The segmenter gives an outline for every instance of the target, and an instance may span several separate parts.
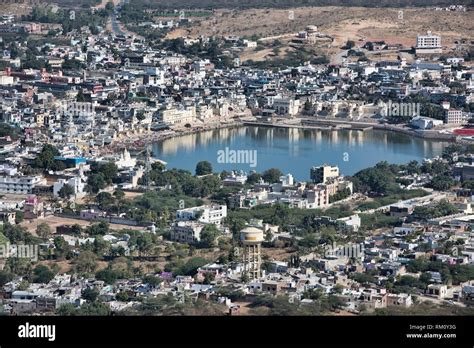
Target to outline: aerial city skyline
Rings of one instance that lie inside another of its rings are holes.
[[[363,4],[353,1],[189,1],[54,0],[47,3],[5,1],[0,7],[0,313],[7,318],[19,317],[121,316],[299,316],[318,317],[443,316],[468,317],[474,314],[474,215],[472,205],[474,185],[474,51],[472,9],[468,2],[437,1]],[[464,338],[455,328],[435,327],[428,325],[400,329],[405,340],[424,342],[411,334],[418,331],[449,344]],[[59,325],[41,333],[33,322],[20,322],[15,339],[49,338],[51,342],[62,338]]]

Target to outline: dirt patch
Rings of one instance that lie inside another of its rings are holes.
[[[431,8],[404,8],[400,14],[400,8],[326,7],[307,7],[286,10],[276,9],[252,9],[240,11],[216,10],[214,16],[195,21],[186,35],[196,38],[201,35],[210,36],[215,35],[220,36],[235,35],[255,39],[294,33],[304,30],[307,25],[316,25],[321,33],[331,36],[334,40],[328,49],[328,42],[322,42],[311,45],[316,47],[325,48],[327,53],[331,56],[340,52],[340,47],[350,40],[362,44],[366,41],[384,41],[391,44],[400,44],[407,48],[415,45],[417,35],[425,33],[429,30],[442,37],[442,45],[446,48],[452,48],[456,40],[472,37],[474,26],[470,12],[458,12],[436,11]],[[244,50],[241,57],[243,61],[250,59],[257,61],[270,58],[268,49],[259,51],[251,50]],[[290,42],[288,38],[278,40]]]
[[[46,216],[48,217],[32,220],[26,220],[21,223],[21,226],[25,227],[28,231],[34,235],[36,235],[36,229],[39,224],[44,223],[48,224],[50,227],[52,232],[55,233],[58,226],[65,225],[72,225],[77,224],[83,227],[91,226],[91,222],[83,220],[62,217],[54,216]],[[110,229],[113,230],[129,229],[136,230],[143,230],[145,227],[136,226],[132,226],[117,224],[110,224]]]

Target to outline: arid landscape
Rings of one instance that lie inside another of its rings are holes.
[[[174,38],[186,36],[195,37],[210,35],[224,36],[229,35],[245,36],[256,39],[272,37],[282,42],[289,41],[289,34],[297,33],[309,25],[316,25],[321,33],[331,37],[335,40],[328,47],[327,40],[322,44],[317,43],[312,46],[323,49],[327,54],[332,55],[340,51],[339,48],[349,40],[357,42],[372,41],[384,41],[391,44],[400,44],[408,48],[414,45],[417,35],[424,33],[429,30],[441,36],[443,46],[454,49],[456,42],[471,38],[474,26],[470,12],[457,12],[437,11],[433,8],[387,8],[339,7],[303,7],[286,10],[276,9],[222,10],[214,11],[213,16],[200,19],[193,18],[190,26],[186,29],[180,28],[168,34],[167,38]],[[241,56],[242,61],[250,59],[257,61],[267,59],[273,54],[273,49],[246,49]],[[280,54],[294,49],[290,47],[284,47]]]

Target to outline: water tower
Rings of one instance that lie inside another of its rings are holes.
[[[263,231],[257,228],[253,227],[248,227],[243,229],[240,233],[240,238],[244,248],[243,255],[243,263],[244,267],[243,272],[251,279],[255,279],[260,277],[261,257],[261,244],[264,240],[264,236]]]

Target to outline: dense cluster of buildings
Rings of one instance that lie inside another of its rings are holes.
[[[463,58],[431,59],[431,55],[443,52],[441,37],[430,32],[417,37],[415,50],[418,57],[409,63],[403,56],[393,61],[351,60],[329,65],[303,64],[282,69],[261,69],[236,63],[230,67],[217,67],[214,59],[181,54],[168,50],[150,47],[144,40],[102,32],[94,36],[86,29],[68,34],[67,43],[45,43],[32,50],[25,42],[17,42],[3,51],[0,61],[8,66],[0,75],[0,120],[13,133],[0,138],[0,215],[5,223],[15,224],[15,215],[21,211],[31,221],[73,210],[73,205],[88,194],[87,185],[92,174],[91,163],[115,163],[118,170],[116,183],[101,186],[98,193],[113,191],[111,186],[139,194],[149,188],[150,159],[137,160],[146,144],[136,139],[144,135],[158,139],[213,126],[240,125],[246,120],[271,123],[276,119],[332,120],[384,122],[396,116],[409,116],[411,127],[424,130],[465,125],[473,115],[467,107],[474,102],[473,69],[463,65]],[[254,220],[241,230],[242,253],[235,262],[206,264],[198,269],[196,277],[178,276],[165,272],[154,274],[164,281],[154,287],[138,279],[121,279],[113,285],[68,274],[59,274],[46,284],[30,284],[26,290],[18,290],[21,279],[10,280],[0,290],[3,312],[18,314],[55,310],[65,303],[79,306],[84,303],[80,293],[91,286],[99,290],[99,298],[117,311],[137,305],[136,301],[118,301],[116,295],[125,291],[133,297],[167,294],[211,297],[223,286],[230,286],[248,296],[287,294],[290,300],[308,304],[313,301],[304,294],[315,290],[338,296],[347,310],[357,312],[363,308],[410,307],[415,302],[411,293],[394,293],[382,285],[386,279],[407,275],[406,264],[422,256],[430,257],[446,265],[474,263],[474,216],[471,209],[472,190],[464,188],[453,194],[435,192],[428,198],[412,199],[373,210],[395,217],[408,217],[416,206],[431,206],[443,197],[459,208],[456,214],[422,222],[416,221],[387,229],[380,234],[365,236],[363,242],[350,248],[335,244],[323,254],[312,251],[298,255],[300,261],[262,260],[262,244],[277,242],[286,246],[304,239],[277,226]],[[210,204],[178,209],[170,226],[168,243],[199,244],[205,226],[214,225],[226,238],[231,234],[225,222],[229,209],[245,209],[280,203],[299,209],[325,209],[337,202],[353,200],[353,183],[340,174],[338,167],[324,164],[310,168],[310,182],[296,182],[290,172],[271,184],[262,179],[249,185],[247,173],[233,172],[222,178],[222,186],[238,188],[223,204]],[[471,304],[474,299],[473,280],[452,286],[437,280],[442,276],[433,272],[433,281],[419,297],[451,300]],[[72,218],[96,222],[105,221],[138,227],[139,223],[119,212],[111,214],[92,208],[82,210]],[[344,236],[356,233],[361,229],[361,216],[356,214],[338,219],[322,216],[311,222],[333,227]],[[417,94],[442,111],[436,118],[411,110],[405,115],[399,101]],[[42,34],[55,26],[17,22],[14,16],[4,16],[0,32],[9,33],[25,32]],[[55,232],[73,248],[96,243],[97,238],[73,235],[68,226],[59,226]],[[115,250],[120,249],[125,256],[135,255],[129,236],[109,233],[102,236]],[[453,164],[454,177],[461,182],[474,178],[473,160],[468,158]],[[315,26],[309,26],[294,39],[311,45],[323,37]],[[463,243],[463,252],[457,255],[432,251],[446,240]],[[432,178],[421,175],[404,177],[408,188],[423,187]],[[351,273],[368,273],[378,271],[370,282],[360,282],[347,276]],[[223,41],[252,48],[260,43],[229,36]],[[23,68],[30,57],[46,63],[44,68]],[[52,144],[59,151],[52,158],[43,153],[45,144]],[[209,38],[185,39],[185,46],[209,42]],[[229,300],[220,298],[234,314],[239,308]],[[366,43],[358,43],[353,52],[363,52]],[[121,142],[135,146],[129,149],[114,147]],[[155,28],[174,27],[172,22],[160,23]],[[142,233],[156,233],[154,224]],[[414,240],[408,236],[416,232],[419,237]],[[387,109],[386,99],[392,100]]]

